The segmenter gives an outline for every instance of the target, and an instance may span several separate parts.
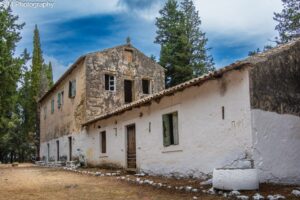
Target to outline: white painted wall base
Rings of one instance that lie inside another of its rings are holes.
[[[255,190],[259,188],[259,181],[256,169],[214,169],[213,174],[213,187],[217,189],[226,190]]]
[[[270,182],[279,183],[296,184],[300,184],[300,117],[286,114],[280,114],[259,110],[252,110],[252,115],[253,143],[255,166],[259,173],[260,182]]]

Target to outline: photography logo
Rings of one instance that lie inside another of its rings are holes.
[[[0,0],[0,6],[8,7],[9,6],[14,7],[31,8],[53,8],[54,6],[54,1],[46,0]]]

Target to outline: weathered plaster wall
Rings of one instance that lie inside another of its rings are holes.
[[[97,165],[111,163],[114,165],[126,167],[126,126],[134,123],[136,126],[137,160],[137,167],[141,170],[152,174],[173,175],[179,176],[179,175],[199,177],[203,176],[212,172],[213,168],[224,167],[251,167],[252,152],[251,148],[252,144],[250,104],[249,97],[248,71],[246,69],[241,71],[233,71],[226,74],[221,79],[209,81],[199,87],[195,86],[187,89],[172,96],[162,98],[160,102],[154,102],[149,106],[125,112],[124,114],[105,120],[100,121],[89,126],[86,132],[74,135],[74,149],[79,149],[83,152],[89,164]],[[179,145],[175,145],[167,147],[163,147],[162,119],[162,115],[174,111],[178,111],[179,121]],[[100,142],[99,133],[105,129],[107,133],[107,154],[100,154]],[[225,120],[222,119],[222,106],[225,106]],[[149,123],[151,123],[151,131],[149,131]],[[45,148],[46,143],[42,144]]]
[[[86,92],[87,96],[86,109],[86,113],[87,119],[92,119],[110,110],[112,110],[124,104],[124,79],[133,80],[133,100],[137,100],[147,95],[142,93],[142,79],[146,79],[150,80],[151,93],[155,93],[164,89],[164,69],[136,49],[130,46],[125,45],[91,54],[87,56],[86,68],[87,82]],[[116,76],[116,91],[105,91],[105,74],[110,74]],[[128,52],[124,51],[128,49],[132,51],[132,62],[128,61]]]
[[[40,104],[41,107],[40,122],[41,138],[40,136],[41,143],[53,139],[75,132],[79,132],[81,129],[81,125],[85,120],[85,82],[85,66],[83,60],[56,88],[56,89],[47,96]],[[76,96],[73,98],[69,98],[69,81],[73,80],[76,79]],[[64,91],[63,104],[60,108],[58,108],[57,97],[57,93]],[[54,113],[51,113],[51,100],[54,99]],[[44,118],[45,113],[43,109],[47,106],[46,113],[46,118]]]
[[[288,114],[278,114],[274,112],[269,112],[258,109],[252,110],[253,122],[252,121],[253,131],[254,153],[255,166],[259,171],[260,182],[290,183],[295,184],[300,182],[300,117]]]
[[[254,61],[255,67],[250,72],[250,85],[253,135],[254,149],[255,167],[259,169],[260,177],[260,181],[288,183],[300,183],[300,159],[299,155],[300,145],[300,55],[300,40],[290,47],[268,56],[262,57],[263,61],[256,63]]]

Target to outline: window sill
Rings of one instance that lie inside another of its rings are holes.
[[[183,152],[183,150],[181,149],[177,149],[175,150],[165,150],[161,152],[164,153],[172,153],[179,152]]]
[[[172,145],[170,146],[164,147],[162,151],[162,153],[166,153],[179,152],[183,152],[183,150],[180,146],[176,145]]]
[[[102,155],[100,155],[99,158],[107,158],[108,156],[104,154]]]

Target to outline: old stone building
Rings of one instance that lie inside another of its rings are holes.
[[[60,155],[76,160],[81,154],[88,165],[107,165],[125,168],[131,168],[154,175],[200,177],[210,177],[214,168],[247,169],[257,171],[260,182],[293,183],[300,183],[300,55],[300,39],[289,43],[230,65],[213,72],[167,89],[163,88],[164,70],[133,48],[126,45],[81,57],[62,77],[55,85],[41,100],[41,105],[45,111],[41,113],[41,131],[41,156],[48,160],[59,160]],[[73,83],[76,78],[76,94],[74,98]],[[48,110],[55,101],[54,109]]]
[[[56,139],[69,134],[69,148],[72,149],[72,134],[79,134],[82,128],[81,125],[85,122],[95,117],[113,110],[123,105],[160,91],[164,89],[164,69],[159,65],[131,45],[127,44],[93,53],[90,53],[80,57],[62,76],[55,84],[39,101],[41,109],[40,138],[40,142],[44,143],[50,140]],[[59,140],[56,145],[48,145],[48,151],[50,152],[52,148],[60,148]],[[61,155],[59,152],[50,159],[57,160]],[[72,153],[65,155],[70,159]]]

